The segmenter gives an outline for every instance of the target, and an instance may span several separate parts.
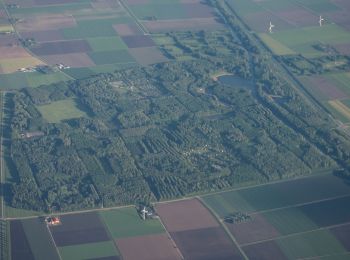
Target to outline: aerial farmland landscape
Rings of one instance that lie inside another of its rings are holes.
[[[304,259],[341,260],[350,259],[350,116],[350,2],[346,0],[0,0],[0,260],[81,260],[85,259],[114,260],[167,260]]]

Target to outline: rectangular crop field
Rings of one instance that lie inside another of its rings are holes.
[[[174,245],[172,241],[165,232],[161,234],[148,235],[118,239],[116,241],[118,247],[121,252],[123,259],[128,260],[136,259],[149,260],[178,260],[182,259],[181,255]]]
[[[91,58],[96,65],[112,64],[121,63],[127,63],[134,62],[134,58],[131,56],[127,50],[110,50],[112,51],[107,51],[95,52],[89,53],[90,58]]]
[[[77,260],[92,259],[104,259],[104,258],[108,259],[108,257],[113,257],[110,259],[120,259],[116,248],[113,241],[107,241],[105,242],[100,242],[69,246],[59,247],[59,249],[62,260],[69,260],[73,259]]]
[[[240,253],[223,229],[209,211],[203,206],[199,200],[195,199],[188,200],[185,200],[173,202],[157,204],[156,207],[156,211],[160,216],[166,228],[167,229],[182,253],[185,259],[241,259]]]
[[[31,260],[35,260],[34,256],[30,247],[30,245],[27,238],[23,228],[22,222],[19,220],[15,220],[10,222],[10,229],[11,243],[10,241],[11,247],[11,254],[12,260],[24,260],[22,259]]]
[[[109,237],[107,232],[97,213],[83,213],[81,214],[77,214],[65,215],[60,217],[61,224],[56,226],[51,226],[50,229],[53,237],[57,246],[61,247],[89,243],[94,243],[108,241]]]
[[[28,239],[29,244],[35,259],[42,259],[59,260],[59,257],[57,253],[56,248],[49,233],[49,231],[43,218],[33,218],[29,219],[21,220],[26,235]]]
[[[73,99],[68,99],[64,100],[56,101],[46,105],[37,106],[38,109],[42,115],[48,122],[53,123],[57,123],[61,121],[62,120],[74,118],[85,117],[87,116],[85,112],[79,109],[75,100]]]
[[[99,213],[101,218],[105,224],[109,232],[113,238],[121,238],[138,236],[154,234],[164,233],[165,231],[158,219],[150,219],[144,222],[139,215],[134,207],[115,210],[102,211]]]
[[[341,179],[332,175],[324,175],[320,176],[315,176],[294,180],[287,181],[280,183],[263,185],[258,187],[240,189],[235,191],[225,192],[213,195],[203,196],[203,198],[208,205],[212,208],[222,217],[237,211],[246,212],[252,212],[271,209],[288,206],[341,196],[348,195],[350,194],[350,186],[348,185]]]

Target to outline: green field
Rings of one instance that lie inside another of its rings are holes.
[[[71,79],[68,76],[61,72],[57,72],[49,74],[44,74],[37,72],[25,73],[17,72],[19,73],[4,74],[0,74],[0,89],[17,89],[27,87],[37,87],[41,85],[47,85],[61,81],[66,81]]]
[[[262,213],[265,218],[271,224],[283,235],[285,235],[312,230],[316,229],[319,227],[311,220],[298,208],[293,207],[279,210]]]
[[[127,237],[138,236],[161,233],[165,232],[164,228],[158,219],[150,219],[146,221],[142,220],[134,207],[129,207],[131,208],[127,208],[116,210],[100,211],[100,215],[107,227],[109,231],[113,238],[122,238]]]
[[[107,51],[95,52],[89,53],[89,55],[94,62],[95,64],[100,65],[110,64],[121,63],[131,63],[135,62],[134,58],[131,56],[127,50],[110,50],[112,51]]]
[[[127,49],[127,47],[120,37],[100,37],[96,38],[89,38],[87,39],[89,43],[89,44],[93,50],[93,51],[97,52],[102,51],[106,51],[122,49]]]
[[[62,260],[72,260],[70,259],[78,260],[99,258],[119,255],[113,241],[109,241],[105,242],[91,243],[71,246],[59,247],[60,257],[61,255]],[[48,259],[50,258],[45,258]]]
[[[131,18],[127,17],[117,17],[119,18],[103,19],[99,19],[85,20],[77,21],[77,27],[73,28],[69,28],[63,29],[63,34],[66,39],[81,39],[97,37],[114,37],[118,35],[112,26],[114,24],[131,22]]]
[[[63,13],[69,11],[81,10],[84,9],[91,8],[90,1],[91,0],[87,0],[87,3],[81,2],[83,3],[73,3],[61,5],[41,6],[25,8],[12,8],[8,9],[12,16],[13,15],[30,15],[34,14],[57,13]]]
[[[276,241],[286,256],[290,259],[296,259],[326,255],[339,254],[345,253],[347,251],[345,249],[329,231],[325,230],[319,230],[289,237],[278,239]]]
[[[295,1],[302,4],[305,7],[317,13],[327,12],[334,11],[338,11],[342,9],[338,7],[338,6],[330,2],[332,1],[328,0],[313,0],[303,1],[293,0]]]
[[[60,72],[57,72],[49,74],[43,74],[39,72],[27,73],[26,74],[27,83],[29,87],[37,87],[43,85],[48,85],[54,83],[56,83],[62,81],[67,81],[71,79],[70,77],[59,71]]]
[[[35,218],[31,219],[22,220],[23,227],[32,251],[35,259],[42,259],[59,260],[57,252],[49,233],[45,223],[44,224],[44,219]]]
[[[206,203],[218,213],[222,217],[235,211],[250,212],[266,210],[288,206],[320,200],[338,196],[346,195],[350,195],[350,187],[340,179],[331,175],[326,175],[322,176],[315,176],[299,180],[281,183],[264,185],[253,188],[246,188],[235,191],[225,192],[213,195],[208,195],[203,197]]]
[[[76,101],[72,99],[68,99],[64,100],[56,101],[46,105],[37,106],[38,109],[42,115],[48,122],[53,123],[58,123],[63,120],[68,119],[74,118],[85,117],[86,113],[78,108],[77,105]]]
[[[321,27],[317,26],[300,28],[289,30],[280,31],[276,30],[271,36],[273,39],[295,51],[307,55],[315,55],[315,51],[312,45],[321,42],[326,44],[345,43],[350,42],[350,33],[341,27],[335,24],[327,24]]]
[[[259,35],[263,42],[277,55],[288,55],[295,54],[295,51],[294,51],[278,41],[274,39],[269,35],[265,33],[264,33],[259,34]]]
[[[229,5],[238,13],[243,16],[249,13],[253,13],[256,12],[261,11],[261,7],[251,1],[243,0],[228,0]]]

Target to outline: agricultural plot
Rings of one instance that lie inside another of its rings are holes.
[[[99,259],[118,260],[122,259],[131,260],[139,259],[150,260],[179,260],[184,258],[172,239],[165,230],[158,218],[142,220],[134,207],[129,208],[105,210],[93,212],[63,215],[59,216],[60,222],[58,225],[47,225],[43,217],[11,221],[11,246],[12,259],[16,260],[29,259],[60,259],[64,260],[75,259],[79,260],[88,259]]]
[[[204,201],[223,218],[239,212],[248,213],[249,219],[235,222],[224,222],[241,247],[250,259],[291,259],[311,257],[320,257],[330,255],[340,255],[347,254],[349,249],[345,238],[348,233],[348,224],[350,220],[350,211],[345,206],[350,199],[350,186],[342,180],[337,177],[329,175],[311,177],[303,179],[239,190],[232,192],[227,192],[202,197]]]
[[[128,0],[124,2],[128,5],[129,11],[138,18],[147,29],[152,33],[175,31],[184,31],[191,30],[195,31],[202,30],[213,30],[222,29],[223,25],[219,23],[214,9],[211,7],[199,1],[189,1],[191,2],[171,0],[166,2],[154,1],[136,1]]]
[[[289,0],[277,1],[273,0],[267,1],[256,1],[250,0],[246,1],[240,0],[236,1],[230,0],[228,3],[231,8],[235,10],[244,21],[254,32],[258,33],[263,42],[277,55],[287,55],[292,53],[290,52],[300,53],[307,57],[317,57],[325,54],[313,47],[318,43],[329,44],[335,47],[340,53],[345,54],[348,52],[346,47],[350,42],[350,34],[349,30],[350,20],[348,13],[347,4],[343,1],[332,1],[328,0],[318,1],[307,1],[305,2],[293,0]],[[273,33],[268,33],[270,21],[274,24]],[[322,27],[319,26],[319,16],[322,15],[324,19]]]
[[[62,120],[74,118],[85,117],[86,113],[78,108],[76,101],[72,99],[66,99],[68,100],[64,100],[56,101],[46,105],[37,106],[37,108],[45,119],[49,122],[53,123],[57,123],[61,121]]]
[[[0,35],[0,48],[5,48],[0,53],[0,74],[16,72],[19,68],[33,67],[43,64],[54,66],[61,63],[69,67],[63,74],[79,78],[83,75],[90,76],[97,73],[110,72],[139,64],[145,66],[156,63],[168,61],[155,45],[150,37],[143,35],[144,33],[135,22],[127,10],[116,1],[100,0],[93,1],[89,0],[79,1],[58,1],[44,0],[42,1],[29,1],[25,3],[16,1],[7,1],[9,12],[12,18],[17,20],[16,29],[22,40],[34,39],[27,47],[36,56],[33,57],[21,47],[16,37],[10,39],[10,35]],[[23,87],[27,83],[25,79],[19,84],[13,87]],[[7,26],[2,26],[1,30],[14,30]],[[48,80],[44,74],[42,81]],[[53,76],[52,80],[61,81]],[[31,86],[36,84],[27,84]]]
[[[166,228],[172,237],[182,253],[185,259],[241,259],[240,252],[230,240],[228,236],[219,224],[207,209],[196,199],[193,199],[156,205],[156,211],[160,216]]]
[[[349,73],[332,73],[330,74],[318,76],[300,77],[300,79],[309,92],[326,107],[330,110],[332,114],[343,122],[346,123],[350,122],[350,104],[348,101],[350,97]]]
[[[114,239],[121,238],[131,237],[164,233],[165,231],[160,222],[155,219],[151,219],[147,221],[143,221],[133,207],[125,208],[125,209],[105,211],[101,211],[100,215],[106,225],[109,232]]]
[[[153,219],[142,220],[136,210],[132,207],[118,210],[112,210],[102,211],[99,213],[109,233],[114,240],[123,258],[132,260],[135,259],[156,260],[167,259],[172,260],[181,259],[181,255],[178,250],[174,247],[174,243],[170,237],[165,233],[165,229],[157,218]]]

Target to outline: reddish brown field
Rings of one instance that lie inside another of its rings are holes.
[[[73,27],[77,25],[76,24],[75,19],[71,16],[60,14],[54,14],[50,15],[44,15],[36,16],[38,15],[28,17],[23,20],[24,21],[18,22],[16,26],[18,31],[22,32],[27,31],[37,31],[50,30],[54,30]]]
[[[348,96],[332,82],[326,78],[319,76],[314,76],[316,77],[311,77],[307,80],[311,83],[311,87],[314,93],[320,93],[324,98],[322,99],[327,100],[340,99],[347,98]]]
[[[230,224],[227,223],[226,225],[237,240],[239,244],[249,243],[258,241],[266,239],[270,239],[278,236],[279,232],[262,216],[257,214],[252,216],[252,220],[244,223]]]
[[[138,25],[132,24],[116,24],[118,25],[113,25],[114,30],[119,34],[117,35],[124,36],[128,36],[137,35],[142,33],[137,26]]]
[[[90,45],[89,45],[87,41],[83,40],[72,40],[70,41],[65,41],[49,42],[40,44],[32,49],[32,52],[36,54],[37,55],[54,55],[59,54],[78,53],[82,53],[91,51]]]
[[[161,260],[165,259],[170,260],[180,260],[181,256],[177,248],[175,248],[173,243],[167,234],[157,234],[155,235],[150,235],[134,237],[119,239],[116,242],[119,249],[124,260],[132,260],[136,259],[149,260]]]
[[[185,259],[196,260],[228,260],[243,259],[238,249],[230,240],[224,230],[220,227],[215,227],[211,228],[205,228],[193,230],[174,232],[170,233],[174,240],[177,245],[181,251]]]
[[[63,64],[67,66],[74,67],[86,67],[95,66],[94,62],[91,59],[86,53],[73,53],[69,54],[57,55],[52,55],[42,56],[41,58],[47,63],[51,65],[59,64]]]
[[[151,21],[144,21],[143,23],[149,31],[155,33],[159,32],[180,31],[189,31],[187,30],[197,31],[205,29],[206,30],[216,30],[221,29],[223,28],[223,24],[219,23],[216,19],[217,18],[210,17],[212,18],[201,18],[185,19],[173,20]]]
[[[30,56],[25,49],[19,46],[14,46],[12,47],[0,47],[0,59],[6,59],[17,58],[28,57]]]
[[[283,19],[287,20],[292,24],[299,26],[312,26],[317,25],[318,17],[313,14],[302,8],[296,8],[296,9],[284,11],[282,12],[277,12],[276,15]]]
[[[107,232],[105,229],[104,225],[101,221],[98,214],[94,212],[95,213],[85,213],[79,214],[65,215],[60,217],[61,224],[57,226],[51,226],[50,229],[55,242],[57,246],[64,246],[80,244],[97,242],[108,241],[109,239]]]
[[[350,55],[350,43],[347,43],[343,44],[333,44],[333,45],[339,53],[343,54],[344,55]]]
[[[250,260],[268,260],[277,259],[279,260],[288,259],[281,250],[277,244],[273,241],[269,241],[267,242],[250,245],[242,248]]]
[[[327,14],[331,19],[332,21],[348,30],[350,30],[350,20],[349,11],[339,11],[331,12]]]
[[[344,225],[330,229],[330,230],[335,236],[342,244],[347,251],[350,251],[350,224],[345,224],[347,225]]]
[[[191,199],[189,200],[177,201],[175,202],[158,204],[156,207],[156,211],[160,216],[168,231],[170,232],[185,231],[193,229],[197,229],[213,227],[219,227],[219,225],[209,211],[196,199]]]
[[[168,61],[168,59],[159,51],[157,47],[148,47],[144,48],[135,48],[129,49],[129,53],[133,56],[138,63],[144,66],[146,66],[152,64],[164,62]]]
[[[44,42],[57,41],[64,40],[64,38],[62,34],[59,30],[51,30],[47,31],[38,31],[22,32],[21,35],[24,38],[33,38],[37,41],[35,42]]]

